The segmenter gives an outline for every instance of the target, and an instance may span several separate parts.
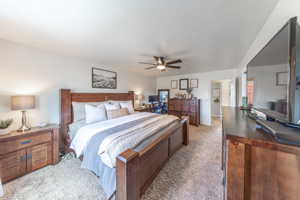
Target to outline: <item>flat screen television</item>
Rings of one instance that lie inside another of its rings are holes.
[[[148,101],[151,103],[159,101],[158,100],[158,95],[151,95],[148,97]]]
[[[262,112],[270,118],[290,125],[299,124],[300,116],[300,29],[296,17],[290,19],[267,44],[247,65],[247,96],[248,104],[255,110]]]

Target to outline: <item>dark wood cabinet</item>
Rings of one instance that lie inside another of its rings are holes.
[[[175,115],[179,117],[185,116],[189,116],[190,124],[198,126],[200,123],[200,100],[196,98],[190,99],[179,99],[173,98],[169,100],[169,109],[168,114]]]
[[[6,135],[0,136],[0,177],[4,183],[11,180],[30,172],[51,164],[56,164],[59,160],[59,129],[56,127],[49,127],[45,128],[37,128],[23,133],[17,132],[13,132]]]
[[[223,155],[222,168],[224,171],[224,195],[226,200],[298,200],[300,195],[300,147],[296,146],[277,143],[273,138],[262,130],[256,128],[256,124],[254,120],[248,118],[246,111],[242,111],[237,108],[231,108],[227,107],[223,109]]]

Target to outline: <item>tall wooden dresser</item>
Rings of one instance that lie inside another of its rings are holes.
[[[3,183],[11,180],[35,170],[41,168],[50,164],[54,164],[58,163],[59,159],[59,129],[57,125],[53,125],[42,128],[33,128],[32,130],[24,132],[17,132],[15,131],[5,135],[0,136],[0,176]]]
[[[189,99],[183,99],[171,98],[173,99],[169,99],[168,106],[168,114],[175,115],[179,117],[184,116],[189,116],[190,124],[197,126],[200,124],[200,99],[195,98]]]

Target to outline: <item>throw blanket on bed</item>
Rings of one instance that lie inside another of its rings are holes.
[[[110,120],[102,121],[87,125],[79,129],[76,134],[70,146],[75,152],[77,157],[79,157],[83,154],[85,150],[87,145],[93,136],[102,132],[104,132],[122,125],[128,124],[128,127],[130,127],[130,123],[132,123],[138,120],[146,119],[150,117],[154,117],[159,116],[158,114],[150,113],[136,113],[126,116]]]
[[[179,118],[171,115],[160,115],[160,116],[149,119],[141,123],[127,129],[118,132],[108,136],[104,139],[100,146],[98,153],[101,157],[102,161],[108,166],[112,168],[116,166],[116,157],[121,153],[130,148],[134,148],[143,141],[156,133],[160,130],[168,126]]]

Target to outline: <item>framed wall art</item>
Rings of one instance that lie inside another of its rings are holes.
[[[171,89],[178,89],[178,80],[171,80]]]
[[[276,75],[276,85],[279,86],[286,86],[288,83],[288,72],[277,72]]]
[[[198,88],[198,79],[190,79],[190,88]]]
[[[112,89],[116,89],[117,87],[117,73],[112,71],[102,69],[93,67],[92,70],[92,88]]]
[[[180,79],[179,82],[179,89],[182,90],[187,90],[189,87],[189,79]]]

